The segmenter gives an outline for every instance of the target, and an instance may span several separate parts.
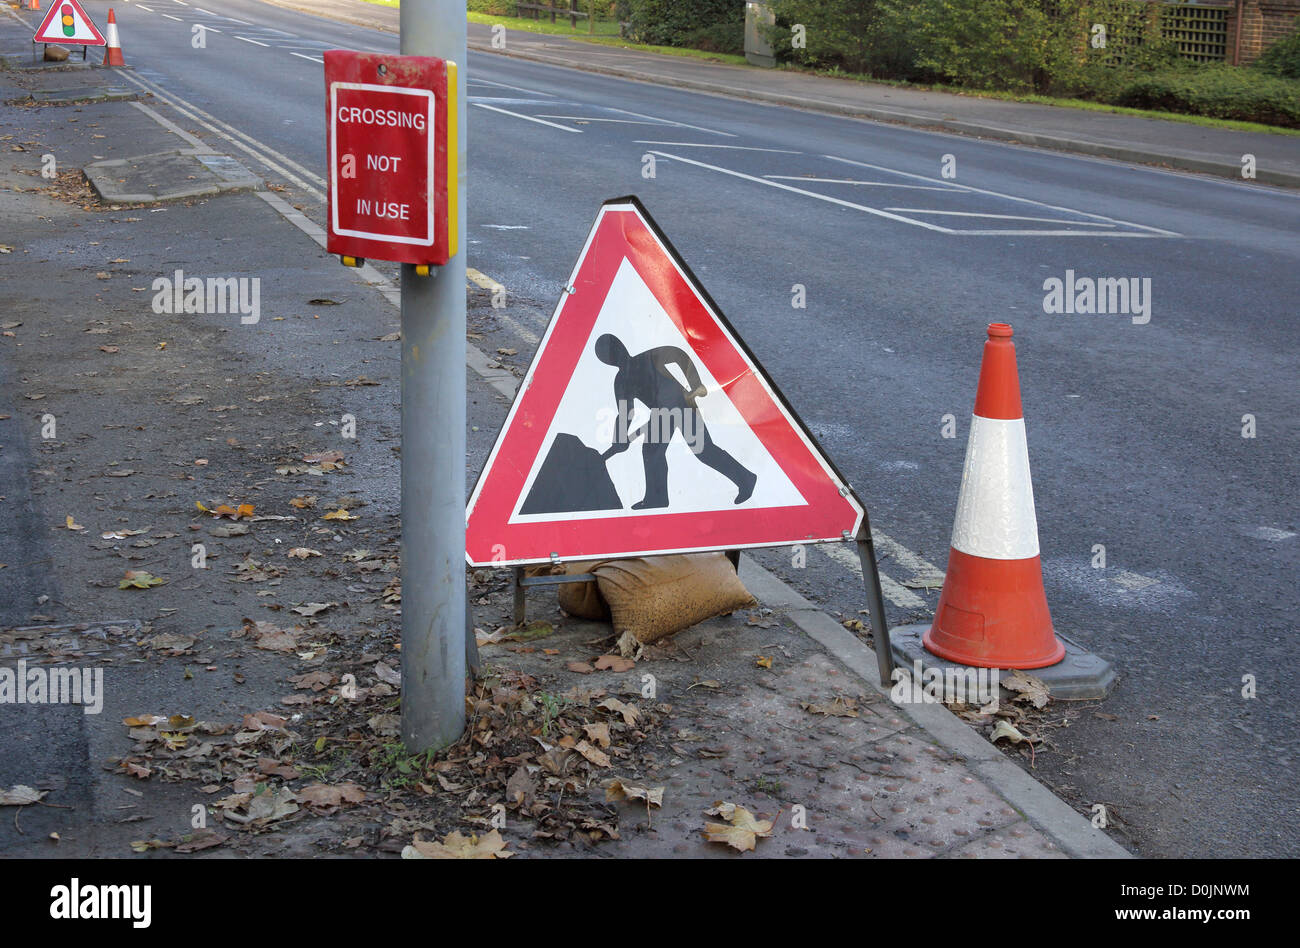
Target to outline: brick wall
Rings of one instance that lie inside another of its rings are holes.
[[[1235,2],[1230,9],[1228,17],[1228,39],[1229,61],[1236,41],[1236,31],[1240,28],[1241,33],[1240,50],[1240,64],[1246,64],[1254,60],[1268,47],[1294,30],[1300,13],[1300,0],[1244,0],[1241,23],[1237,23]]]

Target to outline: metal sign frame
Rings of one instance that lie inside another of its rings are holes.
[[[606,208],[617,205],[631,205],[721,326],[738,351],[754,367],[789,422],[841,485],[841,494],[860,512],[856,531],[844,531],[840,538],[796,539],[748,544],[726,545],[599,556],[560,555],[505,562],[475,562],[467,551],[467,561],[480,567],[514,566],[514,619],[521,624],[525,617],[525,596],[527,587],[592,580],[594,575],[524,577],[522,566],[528,563],[561,563],[566,560],[610,559],[692,552],[725,551],[735,567],[739,561],[739,548],[772,548],[832,542],[853,542],[857,548],[882,684],[889,685],[893,666],[879,574],[867,509],[840,470],[810,431],[776,382],[770,377],[703,284],[636,196],[628,195],[603,201],[596,223]],[[467,523],[508,430],[526,386],[545,351],[545,346],[562,311],[563,299],[553,314],[542,341],[535,353],[487,460],[477,476],[466,510]],[[586,247],[572,274],[577,274],[585,256]],[[594,223],[588,239],[597,231]]]

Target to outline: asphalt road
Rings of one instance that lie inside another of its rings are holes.
[[[1118,810],[1139,853],[1156,856],[1300,855],[1295,649],[1297,526],[1294,452],[1300,425],[1296,348],[1300,196],[1277,190],[732,100],[472,52],[469,58],[469,264],[500,282],[516,301],[493,344],[531,348],[603,198],[637,193],[869,505],[873,524],[900,544],[883,566],[898,583],[912,578],[907,552],[944,567],[985,324],[1008,320],[1016,331],[1047,591],[1058,630],[1117,663],[1124,679],[1103,710],[1117,721],[1082,712],[1051,736],[1061,752],[1040,758],[1038,774],[1079,806],[1101,801]],[[180,0],[116,1],[124,48],[135,73],[319,176],[324,176],[323,48],[396,50],[397,38],[246,0],[227,0],[220,16]],[[1150,279],[1150,316],[1045,314],[1044,279],[1077,276]],[[832,610],[852,616],[862,605],[856,578],[847,567],[817,551],[799,571],[780,553],[763,559]],[[937,592],[894,588],[889,616],[896,622],[932,611]],[[319,182],[282,163],[299,180],[308,211],[320,218]],[[197,119],[158,106],[184,128],[212,138]],[[194,23],[210,26],[203,49],[192,47]],[[807,308],[791,306],[793,285],[806,286]],[[1256,676],[1258,697],[1242,697],[1244,675]],[[956,439],[941,436],[948,413],[959,421]],[[1106,569],[1092,568],[1096,544],[1105,546]],[[942,176],[944,155],[955,158],[956,178]],[[1255,417],[1256,437],[1241,436],[1246,414]],[[93,0],[87,6],[101,21],[109,3]]]

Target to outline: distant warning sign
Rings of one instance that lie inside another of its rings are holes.
[[[33,43],[50,44],[55,43],[88,46],[106,46],[106,40],[77,0],[55,0],[39,26],[33,39]]]
[[[328,251],[346,256],[418,264],[444,264],[456,250],[457,179],[455,90],[456,64],[431,57],[412,57],[333,50],[324,53],[329,170]]]
[[[855,538],[865,515],[861,504],[640,203],[630,196],[604,203],[509,414],[467,503],[467,558],[472,565],[518,565],[549,560],[554,553],[564,560],[780,545]]]

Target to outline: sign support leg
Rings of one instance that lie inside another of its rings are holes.
[[[523,584],[524,572],[523,567],[515,567],[512,572],[513,594],[513,620],[516,625],[522,625],[526,618],[526,590]]]
[[[481,666],[472,612],[467,602],[466,611],[465,648],[466,652],[465,656],[467,667],[471,676],[477,678],[481,670]]]
[[[890,687],[892,683],[893,660],[880,580],[874,548],[869,527],[865,518],[854,540],[856,544],[863,575],[869,614],[882,686]]]
[[[412,264],[401,265],[401,365],[402,681],[401,736],[411,753],[443,749],[460,738],[465,728],[464,696],[468,644],[460,640],[467,634],[465,559],[466,353],[466,257],[463,250],[430,277],[419,276]],[[446,0],[406,0],[400,6],[400,52],[466,62],[466,24],[464,4]],[[459,173],[465,174],[465,110],[459,108]],[[465,187],[458,187],[460,247],[465,247]],[[460,69],[454,94],[463,103],[465,69]]]

